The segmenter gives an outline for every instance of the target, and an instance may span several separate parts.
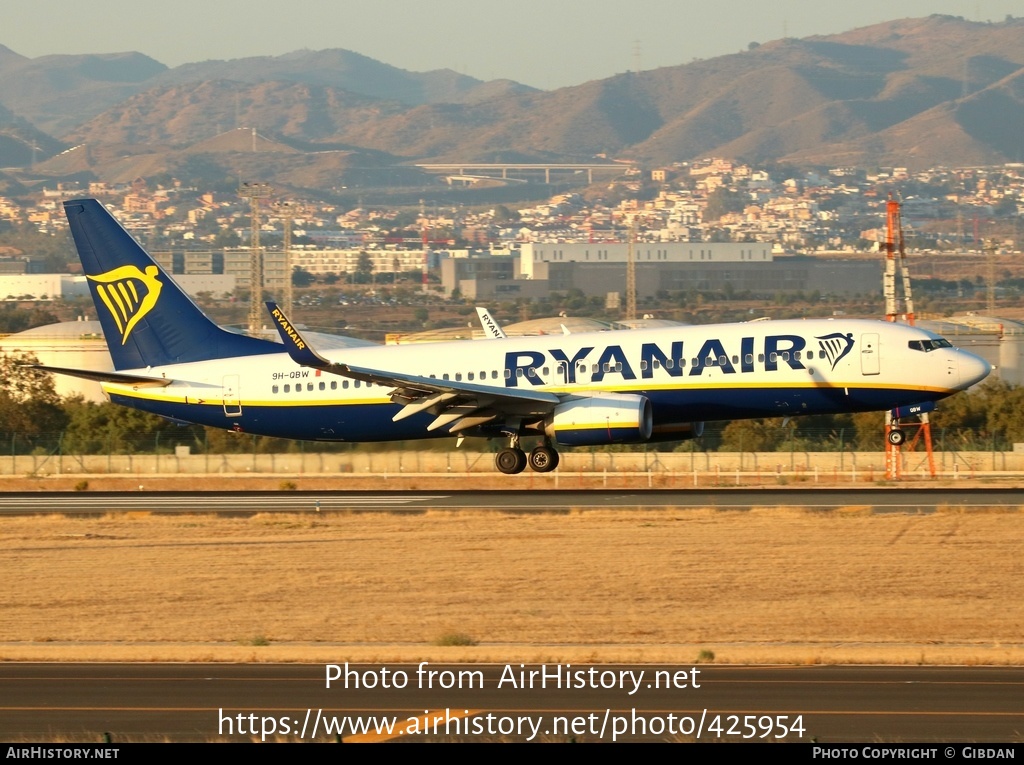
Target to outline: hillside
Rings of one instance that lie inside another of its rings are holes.
[[[502,81],[485,83],[448,71],[413,74],[347,51],[300,51],[284,56],[189,64],[169,70],[137,53],[114,57],[51,57],[29,60],[0,48],[0,102],[38,125],[72,126],[58,133],[67,144],[145,146],[154,166],[181,166],[165,153],[197,153],[193,147],[237,128],[249,128],[295,154],[279,163],[292,167],[317,165],[312,151],[369,152],[395,161],[452,160],[580,161],[600,153],[654,165],[714,155],[756,162],[777,161],[822,164],[892,165],[987,164],[1024,159],[1024,18],[985,24],[939,15],[921,19],[903,19],[830,36],[777,40],[735,54],[639,73],[629,73],[544,93]],[[75,97],[97,105],[117,99],[83,120],[83,110],[70,114],[77,100],[56,100],[41,89],[29,99],[30,83],[15,93],[11,72],[30,74],[56,65],[59,58],[70,67],[87,94]],[[125,172],[98,161],[105,152],[92,150],[89,171],[108,180]],[[217,156],[225,151],[207,143],[202,155]],[[54,113],[57,103],[68,103],[68,113]]]

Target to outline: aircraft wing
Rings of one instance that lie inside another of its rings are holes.
[[[427,428],[428,432],[449,424],[452,433],[491,423],[547,415],[562,401],[557,395],[548,392],[514,389],[427,377],[355,366],[326,359],[311,346],[275,303],[267,302],[267,306],[289,355],[295,363],[345,377],[391,388],[391,401],[404,407],[392,418],[397,421],[421,412],[436,414],[436,418]]]

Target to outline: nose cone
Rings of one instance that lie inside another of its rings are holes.
[[[980,382],[988,376],[993,367],[985,360],[973,354],[958,349],[958,356],[960,383],[960,389],[964,390]]]

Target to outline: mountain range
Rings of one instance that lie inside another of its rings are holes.
[[[387,168],[415,161],[588,161],[597,154],[655,165],[713,155],[748,161],[830,165],[892,165],[909,166],[992,164],[1024,160],[1024,18],[984,24],[937,14],[926,18],[896,20],[835,35],[777,40],[738,53],[654,70],[623,74],[552,91],[539,91],[511,81],[485,82],[450,71],[408,72],[345,50],[297,51],[283,56],[191,63],[171,69],[140,53],[24,57],[0,45],[0,166],[25,165],[25,145],[35,146],[35,175],[94,177],[115,182],[139,175],[258,171],[258,177],[305,187],[369,168]],[[397,183],[415,182],[412,172],[395,171]]]

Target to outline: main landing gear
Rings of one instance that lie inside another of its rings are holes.
[[[545,473],[555,470],[559,463],[559,453],[546,442],[544,445],[536,447],[527,455],[519,446],[518,436],[511,436],[510,441],[510,446],[498,452],[495,457],[495,466],[501,473],[510,475],[520,473],[528,466],[536,472]]]

